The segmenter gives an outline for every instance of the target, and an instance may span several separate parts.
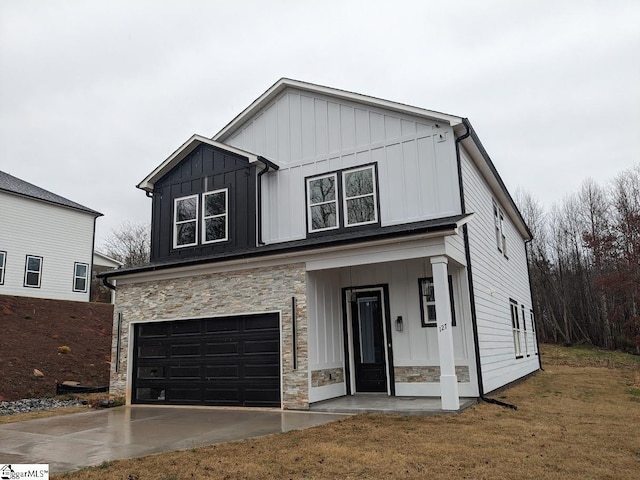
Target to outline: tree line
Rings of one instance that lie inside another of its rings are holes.
[[[640,318],[638,301],[640,297],[640,164],[619,174],[608,184],[603,186],[590,179],[584,181],[578,191],[569,195],[560,203],[546,211],[532,195],[522,190],[516,192],[515,200],[534,237],[527,245],[527,249],[534,308],[540,341],[567,344],[589,344],[608,349],[620,349],[640,354]]]

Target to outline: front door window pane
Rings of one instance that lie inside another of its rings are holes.
[[[378,305],[375,298],[364,298],[358,300],[359,328],[361,364],[374,364],[382,362],[382,351],[376,347],[375,326],[374,322],[377,320],[375,314]]]

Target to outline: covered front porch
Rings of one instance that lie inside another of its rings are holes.
[[[307,277],[308,346],[309,364],[309,401],[311,409],[324,408],[352,409],[356,411],[401,410],[415,410],[419,412],[456,411],[469,405],[467,399],[479,396],[465,259],[460,236],[454,233],[419,239],[412,238],[398,239],[392,244],[372,245],[357,251],[338,251],[306,263]]]

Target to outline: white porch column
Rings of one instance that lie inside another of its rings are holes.
[[[438,335],[438,347],[439,351],[441,400],[443,410],[456,410],[460,408],[457,377],[455,371],[454,349],[453,344],[451,307],[449,298],[448,275],[448,259],[444,255],[430,258],[432,268],[436,305],[436,315]]]

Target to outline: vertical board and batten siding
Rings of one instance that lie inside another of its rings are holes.
[[[464,149],[461,149],[461,157],[465,199],[467,211],[475,214],[468,223],[470,256],[473,276],[479,347],[485,394],[539,369],[538,357],[534,355],[516,359],[510,308],[510,298],[517,300],[519,311],[524,304],[527,314],[532,306],[524,240],[505,211],[504,227],[507,241],[507,260],[498,249],[494,229],[493,206],[494,195],[483,177]],[[527,332],[531,331],[531,316],[525,315]]]
[[[7,252],[6,259],[4,284],[0,286],[0,294],[64,300],[89,301],[89,284],[86,293],[73,291],[74,267],[75,262],[88,264],[91,269],[93,251],[94,215],[64,207],[10,194],[0,193],[0,216],[2,227],[0,234],[0,250]],[[27,255],[42,257],[41,288],[24,287],[25,265]]]
[[[212,254],[255,246],[256,240],[255,215],[256,205],[255,178],[255,167],[249,165],[248,159],[207,145],[201,145],[192,152],[174,168],[155,183],[153,197],[151,239],[151,260],[156,261]],[[208,192],[228,188],[228,241],[206,244],[202,244],[202,194]],[[198,229],[197,234],[198,244],[190,247],[173,248],[174,224],[174,199],[194,194],[198,195]]]
[[[443,122],[437,127],[435,122],[320,95],[288,89],[243,125],[226,143],[235,147],[260,154],[278,164],[281,169],[263,176],[263,241],[272,243],[306,238],[305,177],[375,162],[378,166],[379,198],[381,225],[385,226],[459,214],[460,208],[453,130]]]

